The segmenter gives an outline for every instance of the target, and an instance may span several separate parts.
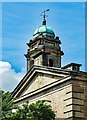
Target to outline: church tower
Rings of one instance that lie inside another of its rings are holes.
[[[61,56],[64,54],[62,50],[61,52],[61,46],[60,48],[61,41],[60,41],[58,36],[56,37],[55,38],[55,34],[51,27],[48,27],[46,24],[46,18],[45,20],[46,15],[45,12],[47,11],[44,11],[43,20],[42,25],[36,29],[33,35],[32,41],[31,39],[29,43],[27,43],[27,44],[29,48],[27,52],[27,54],[25,54],[25,55],[27,59],[27,71],[34,65],[46,66],[53,67],[61,68]]]
[[[26,74],[16,87],[12,93],[13,97],[15,98],[14,102],[16,105],[20,105],[26,102],[27,101],[29,101],[29,103],[35,102],[38,100],[50,100],[51,102],[52,109],[55,111],[56,115],[56,120],[87,120],[87,73],[85,72],[80,71],[80,68],[81,64],[75,63],[71,63],[67,65],[62,67],[61,64],[61,58],[64,53],[63,52],[60,46],[61,42],[59,38],[60,37],[55,36],[53,29],[47,26],[45,16],[46,18],[46,12],[50,10],[49,9],[43,12],[43,21],[41,26],[36,29],[31,40],[27,44],[29,48],[26,53],[25,56],[27,60],[27,72]]]

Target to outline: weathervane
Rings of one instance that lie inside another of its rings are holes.
[[[42,25],[46,25],[46,19],[45,18],[49,16],[45,14],[47,13],[46,12],[50,10],[48,9],[44,11],[43,11],[41,15],[42,17],[43,15],[43,20]]]

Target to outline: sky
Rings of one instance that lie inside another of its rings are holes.
[[[0,0],[3,2],[85,2],[87,0]]]
[[[0,61],[0,76],[2,76],[2,87],[0,87],[6,91],[12,91],[26,73],[26,59],[24,55],[27,51],[28,48],[26,43],[28,43],[30,39],[32,39],[33,34],[37,27],[41,26],[42,21],[41,12],[42,12],[47,9],[51,10],[47,13],[48,15],[47,19],[46,17],[47,22],[47,26],[50,26],[54,31],[56,36],[60,36],[59,37],[62,43],[61,45],[63,52],[64,50],[64,55],[62,58],[62,66],[63,66],[69,63],[73,62],[82,64],[81,70],[85,72],[85,2],[4,2],[3,0],[2,5],[2,22],[0,27],[2,27],[2,36],[0,33],[0,39],[2,38],[1,43],[2,41],[2,61]]]

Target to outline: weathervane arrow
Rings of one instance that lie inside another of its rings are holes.
[[[45,14],[47,13],[46,12],[50,10],[48,9],[44,11],[43,11],[41,15],[42,17],[43,15],[43,20],[42,25],[46,25],[46,19],[45,18],[49,16]]]

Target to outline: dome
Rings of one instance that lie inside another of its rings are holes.
[[[34,34],[33,35],[34,38],[40,35],[41,34],[44,36],[53,37],[54,38],[55,36],[54,32],[51,27],[45,26],[47,25],[43,25],[41,26],[35,30]]]

